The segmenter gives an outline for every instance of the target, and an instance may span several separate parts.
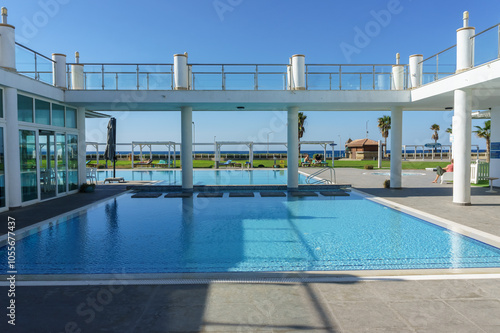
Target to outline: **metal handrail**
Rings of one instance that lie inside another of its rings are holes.
[[[469,38],[472,39],[492,29],[496,27],[500,27],[500,23],[497,24],[492,26],[474,35]]]
[[[333,167],[327,166],[313,173],[306,177],[306,183],[309,184],[317,184],[321,183],[328,184],[336,184],[336,177],[335,170]],[[314,182],[311,182],[312,179],[327,170],[329,170],[330,178],[330,180],[324,179],[317,179],[316,178]]]
[[[451,46],[431,56],[425,59],[420,62],[419,63],[419,64],[424,62],[434,57],[439,56],[439,54],[441,54],[457,46],[457,44],[455,44]]]
[[[29,51],[35,53],[33,54],[38,55],[54,63],[55,63],[55,61],[48,57],[42,54],[27,47],[17,42],[15,42],[15,44]]]

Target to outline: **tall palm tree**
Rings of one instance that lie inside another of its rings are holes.
[[[385,156],[387,153],[387,140],[389,133],[390,128],[391,130],[391,117],[386,115],[382,117],[379,117],[378,120],[378,126],[385,141]]]
[[[435,142],[434,150],[436,151],[437,145],[437,141],[439,140],[439,136],[438,131],[440,130],[440,126],[438,124],[434,124],[429,128],[434,131],[433,136],[432,134],[431,140],[432,138]]]
[[[298,131],[299,149],[299,157],[300,155],[301,146],[300,144],[300,140],[303,136],[305,132],[305,121],[307,117],[303,112],[298,112]]]
[[[450,127],[446,129],[446,131],[444,132],[451,134],[452,134],[452,124],[450,124]]]
[[[487,161],[489,164],[490,160],[490,147],[491,127],[491,120],[487,120],[484,124],[484,127],[476,126],[474,127],[478,130],[473,131],[473,133],[476,133],[477,137],[486,139],[486,143],[487,151],[486,150],[487,157]]]

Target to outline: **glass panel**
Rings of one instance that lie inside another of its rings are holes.
[[[258,79],[258,90],[285,90],[286,84],[286,73],[282,74],[265,73],[259,72]]]
[[[255,74],[245,74],[225,73],[225,84],[226,90],[254,90],[255,82]]]
[[[39,131],[39,155],[40,177],[41,199],[45,199],[53,197],[56,195],[56,176],[55,172],[54,143],[54,132],[46,131]]]
[[[35,131],[19,130],[20,152],[20,164],[21,180],[22,200],[23,202],[33,200],[38,198],[37,189],[37,180],[36,157]]]
[[[18,95],[18,120],[21,121],[29,122],[33,122],[33,99],[29,97],[21,95]]]
[[[67,141],[68,163],[68,187],[69,191],[78,189],[78,135],[67,135]]]
[[[3,129],[3,127],[2,129],[0,126],[0,207],[5,207],[5,169],[4,164],[5,166],[4,151]]]
[[[35,103],[35,122],[39,124],[51,125],[50,124],[50,103],[45,101],[37,100],[36,98]]]
[[[58,193],[62,193],[66,192],[67,178],[66,179],[67,174],[66,167],[66,136],[63,134],[56,134],[56,147],[57,169],[57,175]]]
[[[77,110],[72,108],[67,107],[66,110],[66,126],[70,128],[77,128],[76,113]]]
[[[1,118],[5,117],[3,115],[3,89],[0,89],[0,116]]]
[[[65,117],[64,106],[57,104],[52,104],[52,124],[55,126],[65,127]]]

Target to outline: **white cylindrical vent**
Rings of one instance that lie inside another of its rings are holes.
[[[57,87],[63,88],[67,88],[66,81],[66,55],[62,54],[54,53],[53,55],[52,53],[53,67],[53,85]]]
[[[410,76],[411,88],[416,88],[422,85],[423,63],[422,64],[423,59],[423,55],[419,54],[414,54],[416,55],[411,55],[409,59],[409,68]]]
[[[189,85],[188,75],[187,56],[186,54],[174,54],[174,90],[187,90]]]
[[[77,90],[83,90],[84,88],[84,65],[78,64],[73,64],[75,65],[71,65],[71,85],[72,89]]]
[[[298,90],[304,90],[306,89],[305,78],[305,57],[306,56],[297,54],[292,56],[292,72],[293,88],[291,89]]]
[[[464,27],[457,30],[457,38],[456,61],[456,73],[472,68],[473,67],[474,59],[474,48],[473,46],[474,42],[471,38],[475,33],[475,27]]]
[[[0,67],[3,67],[7,69],[15,70],[16,66],[15,61],[15,29],[13,25],[6,24],[1,23],[0,26]]]
[[[404,66],[402,65],[393,65],[392,68],[392,76],[391,89],[394,90],[403,90],[404,88]]]

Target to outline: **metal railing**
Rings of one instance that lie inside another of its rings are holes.
[[[335,169],[332,167],[328,166],[323,168],[322,168],[307,176],[305,180],[306,184],[336,184],[336,178]],[[319,178],[318,176],[324,172],[328,171],[330,179]]]
[[[16,65],[17,73],[24,75],[33,79],[41,81],[49,84],[53,84],[53,60],[21,44],[16,41]]]
[[[289,82],[288,71],[288,64],[190,64],[190,90],[287,90]],[[174,73],[172,64],[118,64],[106,63],[102,64],[90,63],[81,63],[84,67],[84,89],[89,90],[170,90],[174,89]],[[390,90],[392,86],[392,65],[384,64],[356,65],[332,64],[307,64],[305,68],[306,90]],[[68,88],[71,89],[71,66],[75,64],[69,63],[67,67],[68,79]],[[404,64],[405,76],[405,89],[408,85],[407,80],[408,66]]]
[[[473,45],[472,49],[473,55],[473,66],[477,66],[500,58],[500,23],[497,24],[486,29],[478,33],[471,37]],[[480,50],[480,52],[475,52],[475,50]]]
[[[421,61],[420,63],[423,67],[422,80],[422,84],[424,85],[428,83],[433,82],[448,76],[455,74],[456,66],[456,44],[455,44]]]

